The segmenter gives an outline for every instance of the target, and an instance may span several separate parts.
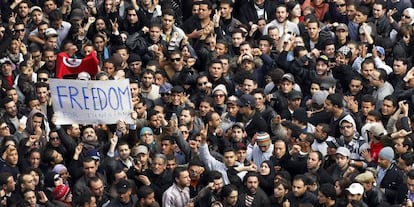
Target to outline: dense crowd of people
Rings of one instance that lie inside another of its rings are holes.
[[[0,206],[95,207],[194,207],[255,207],[259,206],[308,207],[340,207],[413,206],[414,198],[413,104],[414,98],[413,38],[414,10],[410,0],[298,0],[213,0],[192,1],[188,0],[2,0],[0,8],[0,109]],[[64,75],[57,63],[62,56],[75,59],[97,58],[98,70],[77,68],[78,74],[68,74],[62,78],[89,81],[99,81],[128,79],[133,106],[130,123],[118,119],[114,125],[105,123],[58,125],[59,117],[55,114],[49,85],[50,79]]]

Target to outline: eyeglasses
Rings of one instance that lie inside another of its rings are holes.
[[[214,42],[205,42],[206,45],[214,45]]]
[[[43,82],[49,81],[48,80],[48,78],[38,78],[38,81]]]
[[[171,58],[171,60],[172,62],[177,61],[175,62],[181,61],[181,57],[177,58]]]
[[[346,4],[336,4],[337,7],[342,7],[346,6]]]
[[[203,86],[207,84],[209,82],[201,82],[203,83],[198,83],[198,86]]]
[[[224,94],[214,94],[214,98],[216,98],[220,97],[221,98],[225,96]]]
[[[24,32],[26,30],[24,29],[16,29],[13,31],[18,32]]]
[[[403,15],[401,16],[409,19],[412,18],[408,15]]]
[[[345,125],[347,126],[342,126],[339,128],[343,129],[347,128],[348,129],[354,127],[350,125]]]

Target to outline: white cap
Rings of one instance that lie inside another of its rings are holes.
[[[55,29],[51,28],[47,28],[45,34],[46,37],[57,36],[58,36],[58,35]]]
[[[362,195],[364,193],[364,189],[362,185],[358,183],[353,183],[347,188],[345,189],[350,193],[354,195],[358,195],[356,194]]]

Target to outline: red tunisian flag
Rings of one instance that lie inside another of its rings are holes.
[[[70,58],[66,52],[62,52],[58,54],[56,62],[56,78],[60,79],[67,75],[75,75],[81,72],[87,72],[92,76],[96,75],[98,71],[98,65],[99,61],[96,55],[96,54],[95,50],[88,55],[82,59]]]

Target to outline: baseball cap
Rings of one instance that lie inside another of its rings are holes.
[[[317,59],[317,61],[321,61],[325,63],[327,66],[329,63],[329,58],[325,55],[320,55]]]
[[[327,144],[329,148],[336,148],[336,149],[340,146],[334,141],[326,141],[326,145]]]
[[[45,32],[45,36],[48,37],[54,37],[58,36],[57,31],[53,28],[47,28]]]
[[[253,62],[253,56],[249,54],[244,54],[242,57],[242,63],[244,60],[248,60]]]
[[[341,147],[337,148],[336,154],[340,154],[347,157],[350,157],[350,153],[349,149],[348,149],[344,147]]]
[[[94,149],[92,149],[88,151],[87,156],[88,157],[90,157],[95,160],[100,160],[100,156],[101,156],[98,150]]]
[[[84,72],[80,72],[77,77],[78,80],[83,80],[88,81],[86,80],[91,80],[91,77],[89,73],[82,71]]]
[[[37,10],[38,11],[42,12],[42,11],[41,7],[37,6],[32,6],[30,9],[31,14],[32,12]]]
[[[358,183],[353,183],[347,188],[345,189],[350,193],[354,195],[359,195],[357,194],[362,195],[364,193],[364,189],[362,185]]]
[[[291,82],[295,82],[294,76],[290,73],[287,73],[283,75],[281,79],[283,80],[281,81],[286,80],[287,80]]]
[[[143,145],[139,145],[137,148],[136,152],[137,156],[139,154],[147,154],[148,152],[148,147],[147,147]]]
[[[124,179],[125,180],[120,180],[116,185],[116,190],[118,194],[125,194],[128,190],[132,188],[132,187],[129,181],[128,181]]]
[[[295,90],[291,91],[288,95],[288,99],[292,100],[297,99],[302,99],[302,95],[301,92]]]
[[[385,49],[384,48],[380,46],[376,46],[376,50],[382,55],[385,55]]]
[[[70,16],[72,20],[82,20],[83,18],[83,13],[81,9],[75,8],[77,9],[73,9],[71,13],[71,16]]]
[[[329,92],[325,91],[318,91],[314,93],[312,97],[312,102],[318,105],[322,105],[324,104],[326,99],[329,94]]]
[[[348,28],[346,24],[342,23],[338,24],[338,26],[336,27],[336,31],[341,30],[349,31],[348,30]]]
[[[237,105],[242,106],[248,106],[255,107],[255,99],[252,95],[248,94],[243,94],[239,99],[237,102]]]
[[[183,87],[178,85],[174,86],[171,90],[171,93],[183,93],[184,91]]]

